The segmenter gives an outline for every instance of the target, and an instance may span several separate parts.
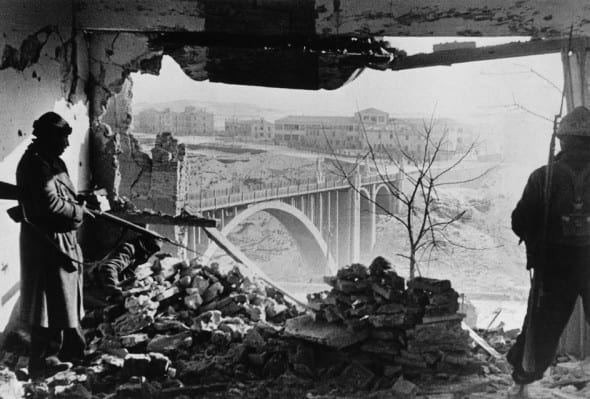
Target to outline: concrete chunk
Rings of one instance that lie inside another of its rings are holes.
[[[286,321],[285,330],[286,335],[302,339],[308,341],[323,344],[335,348],[341,349],[362,341],[368,337],[368,331],[364,330],[352,332],[348,330],[345,326],[338,324],[333,324],[325,322],[314,322],[310,315],[304,315],[290,319]]]
[[[352,388],[360,390],[368,388],[375,376],[373,372],[364,366],[360,363],[355,361],[348,366],[346,368],[342,373],[339,378],[341,379],[342,383]]]
[[[415,398],[418,390],[417,386],[409,381],[405,380],[401,375],[393,386],[392,389],[393,393],[400,399],[411,399]]]

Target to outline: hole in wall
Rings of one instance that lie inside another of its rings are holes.
[[[551,125],[539,115],[551,118],[558,107],[561,94],[540,75],[561,88],[562,73],[559,54],[555,54],[392,72],[365,71],[356,80],[335,91],[309,91],[265,88],[192,81],[170,57],[163,57],[160,76],[133,74],[133,123],[131,130],[143,150],[150,153],[158,133],[170,132],[185,145],[189,161],[187,194],[200,203],[234,195],[328,180],[339,173],[331,160],[336,152],[346,164],[352,164],[368,152],[367,139],[375,151],[399,155],[399,150],[419,153],[425,145],[418,139],[420,130],[431,118],[453,136],[445,162],[449,161],[474,140],[478,140],[477,149],[467,161],[470,166],[480,163],[501,163],[501,167],[480,184],[484,188],[477,193],[468,185],[441,194],[439,213],[456,206],[474,208],[472,219],[449,230],[453,239],[468,246],[503,247],[492,253],[487,249],[478,249],[480,263],[473,265],[474,251],[451,247],[446,253],[420,257],[421,270],[424,275],[452,279],[455,288],[475,300],[483,313],[480,321],[485,325],[487,311],[502,297],[510,308],[505,314],[521,313],[506,323],[518,326],[524,311],[528,281],[525,274],[522,252],[509,232],[509,217],[529,173],[538,165],[544,163]],[[365,264],[375,255],[391,258],[401,274],[407,274],[405,260],[396,254],[407,252],[403,229],[390,218],[376,215],[376,247],[360,255]],[[391,38],[393,46],[411,53],[432,51],[432,44],[448,41],[444,38],[425,39]],[[493,209],[481,212],[476,205],[491,198],[495,199]],[[496,44],[503,39],[467,38],[481,45]],[[493,285],[497,279],[482,277],[499,273],[508,276],[502,284]],[[531,142],[544,144],[531,147]]]

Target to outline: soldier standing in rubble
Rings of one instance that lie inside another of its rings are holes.
[[[82,358],[85,347],[85,342],[79,324],[83,315],[82,294],[82,253],[77,240],[76,231],[82,223],[86,208],[76,202],[77,196],[64,162],[60,157],[69,145],[68,137],[73,129],[60,115],[49,111],[33,123],[33,139],[17,166],[16,179],[20,192],[20,204],[23,215],[20,237],[21,281],[21,317],[31,328],[31,342],[29,366],[29,373],[32,378],[47,376],[72,366],[71,361]]]
[[[560,142],[561,152],[557,154],[550,168],[544,166],[534,171],[529,178],[521,198],[512,214],[512,229],[527,246],[527,268],[535,270],[535,278],[522,331],[506,357],[513,368],[512,376],[515,383],[509,397],[528,397],[528,384],[540,379],[553,361],[560,337],[569,319],[578,296],[582,298],[587,322],[590,321],[590,110],[584,107],[577,107],[562,119],[556,134]],[[545,179],[548,169],[552,171],[547,185]],[[545,203],[545,191],[549,194]]]

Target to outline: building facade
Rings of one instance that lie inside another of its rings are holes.
[[[240,141],[274,142],[275,138],[275,131],[274,124],[262,118],[258,119],[241,120],[239,119],[232,118],[225,120],[225,136],[233,138]]]
[[[413,157],[421,157],[424,152],[428,126],[428,122],[423,119],[402,119],[392,118],[388,113],[375,108],[369,108],[357,112],[352,116],[348,117],[334,116],[289,116],[275,120],[275,141],[279,144],[314,149],[327,152],[337,152],[343,150],[372,150],[384,156],[392,156],[401,157],[405,155]],[[472,142],[473,133],[469,127],[454,120],[445,118],[435,120],[431,129],[429,147],[434,148],[440,141],[439,159],[448,159],[459,151],[466,150]]]
[[[144,133],[150,133],[157,134],[163,132],[170,132],[179,136],[202,135],[210,135],[214,134],[214,114],[206,111],[205,109],[198,109],[195,107],[191,106],[186,108],[181,112],[175,112],[167,108],[161,111],[153,109],[142,110],[135,118],[135,130]]]

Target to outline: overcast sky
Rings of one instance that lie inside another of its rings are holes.
[[[374,107],[388,112],[394,116],[422,116],[431,114],[435,110],[438,117],[470,117],[509,112],[523,112],[512,105],[516,102],[527,109],[551,118],[559,110],[560,92],[539,76],[539,74],[561,87],[563,79],[559,54],[459,64],[449,67],[436,67],[399,71],[376,71],[367,69],[354,81],[337,90],[308,91],[232,85],[204,82],[196,82],[187,77],[170,57],[164,57],[160,76],[134,74],[134,101],[156,103],[184,99],[200,101],[239,102],[255,104],[260,107],[277,109],[292,114],[327,115],[351,115],[359,109]],[[404,50],[409,54],[432,51],[432,44],[460,40],[475,40],[478,46],[505,43],[516,38],[489,38],[465,39],[455,38],[388,38],[393,46]]]

